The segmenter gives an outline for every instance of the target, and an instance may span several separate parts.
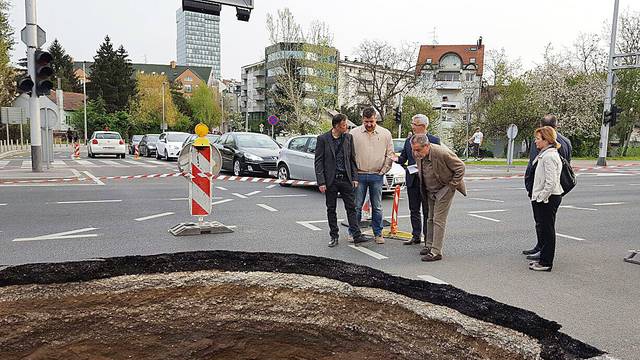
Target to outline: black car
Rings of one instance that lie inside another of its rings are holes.
[[[146,157],[150,157],[156,154],[156,144],[159,138],[159,134],[147,134],[142,137],[139,143],[139,149],[140,155]]]
[[[223,162],[222,169],[233,172],[234,176],[239,176],[245,173],[251,173],[268,174],[274,176],[277,174],[277,158],[281,147],[270,137],[263,134],[243,132],[230,132],[222,135],[215,144],[221,154]]]
[[[128,148],[129,154],[134,155],[135,151],[135,146],[138,145],[143,137],[143,135],[133,135],[130,142],[129,143]]]

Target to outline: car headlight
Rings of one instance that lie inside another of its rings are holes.
[[[156,147],[156,145],[153,145],[149,144],[146,146],[150,149],[155,149]]]
[[[262,158],[253,154],[249,153],[245,153],[244,155],[246,159],[253,161],[262,161]]]

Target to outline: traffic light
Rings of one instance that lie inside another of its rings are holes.
[[[402,117],[402,112],[400,106],[399,106],[394,109],[395,113],[395,122],[397,123],[401,123]]]
[[[237,7],[236,9],[237,15],[236,15],[238,20],[248,22],[250,17],[251,9]]]
[[[21,76],[17,81],[17,89],[19,93],[31,93],[33,89],[34,83],[30,76],[26,75]]]
[[[35,81],[36,87],[36,92],[38,96],[48,95],[53,87],[53,82],[49,79],[53,74],[53,69],[51,66],[52,57],[50,53],[46,52],[47,51],[36,50],[35,55],[35,71],[36,77]]]
[[[609,125],[611,127],[615,126],[617,122],[619,115],[623,110],[623,109],[618,107],[614,104],[612,104],[610,110],[606,110],[604,114],[604,123]]]

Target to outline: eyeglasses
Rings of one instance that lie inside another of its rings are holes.
[[[411,125],[416,126],[424,126],[424,124],[420,123],[413,123],[412,121]]]

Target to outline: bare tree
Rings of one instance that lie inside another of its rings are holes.
[[[296,21],[292,13],[288,8],[284,8],[277,11],[275,18],[272,14],[267,14],[267,29],[271,44],[275,44],[281,42],[301,42],[305,38],[301,26]]]
[[[485,79],[489,85],[505,85],[513,78],[517,76],[519,71],[522,67],[520,59],[511,60],[508,56],[504,48],[498,49],[491,49],[487,51],[484,62],[485,70]]]
[[[618,32],[616,44],[617,52],[620,53],[625,53],[640,52],[640,11],[632,11],[627,8],[619,19],[618,28]]]
[[[580,33],[573,44],[573,48],[571,54],[579,71],[588,74],[601,72],[605,71],[607,63],[607,54],[602,44],[602,40],[600,36],[594,33]]]

